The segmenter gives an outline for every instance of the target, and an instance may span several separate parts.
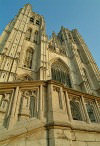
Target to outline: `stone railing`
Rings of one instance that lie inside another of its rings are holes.
[[[33,118],[38,119],[47,123],[55,123],[53,122],[60,123],[64,123],[68,122],[70,123],[77,122],[86,123],[90,124],[93,123],[97,124],[100,123],[100,97],[98,97],[87,94],[67,88],[61,84],[54,81],[28,81],[26,82],[18,82],[4,83],[0,83],[0,127],[2,127],[9,128],[14,126],[17,122],[31,118]]]

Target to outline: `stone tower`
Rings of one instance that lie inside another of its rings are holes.
[[[46,77],[42,77],[42,72],[46,72],[44,71],[47,65],[45,65],[46,59],[43,57],[44,55],[42,51],[46,52],[45,48],[47,48],[47,37],[45,31],[45,24],[43,16],[41,16],[32,11],[32,8],[30,4],[27,4],[23,7],[25,8],[20,9],[19,13],[15,17],[7,26],[2,34],[0,42],[1,53],[0,56],[0,81],[2,82],[6,82],[18,80],[33,80],[46,79]]]
[[[52,35],[52,37],[49,41],[45,31],[45,22],[43,16],[41,16],[32,11],[32,8],[30,4],[26,4],[24,8],[20,10],[18,14],[7,26],[1,36],[0,43],[1,52],[0,57],[0,82],[18,81],[25,80],[48,80],[53,79],[63,83],[68,86],[74,89],[78,90],[92,94],[98,95],[100,93],[99,82],[100,80],[99,71],[95,62],[85,43],[80,35],[76,29],[71,31],[63,27],[62,27],[57,36],[54,32]]]
[[[100,97],[99,99],[100,91],[100,74],[97,66],[87,46],[79,33],[76,29],[72,30],[62,27],[60,31],[57,35],[53,32],[51,37],[49,40],[46,34],[44,17],[32,11],[32,8],[30,4],[26,4],[19,12],[14,18],[7,26],[0,37],[0,145],[8,144],[10,146],[27,146],[31,145],[40,146],[40,145],[45,146],[86,146],[84,145],[90,146],[93,144],[96,146],[100,146]]]

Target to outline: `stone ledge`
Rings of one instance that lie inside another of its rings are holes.
[[[53,127],[57,128],[57,129],[61,128],[59,129],[68,128],[69,128],[73,130],[87,131],[90,132],[96,132],[100,133],[100,124],[94,123],[89,124],[85,122],[81,121],[83,122],[77,121],[74,121],[70,122],[63,122],[65,123],[59,122],[51,122],[47,124],[46,125],[47,128],[49,129]]]
[[[24,120],[20,122],[17,122],[15,126],[11,129],[8,129],[8,130],[4,128],[3,130],[2,128],[2,132],[0,129],[0,142],[10,139],[14,137],[23,135],[24,134],[35,130],[36,133],[36,129],[37,130],[44,127],[44,123],[37,119],[33,119],[31,120]]]

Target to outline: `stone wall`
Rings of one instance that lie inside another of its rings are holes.
[[[65,87],[64,85],[54,81],[26,81],[28,82],[1,83],[0,86],[0,146],[27,146],[31,145],[40,146],[78,146],[100,146],[100,105],[99,107],[100,102],[100,98],[96,96],[91,95],[76,91]],[[87,108],[88,101],[96,110],[91,111],[92,117]],[[75,107],[75,113],[72,109],[71,101],[75,101],[77,103],[78,112]],[[80,113],[81,119],[79,116]]]

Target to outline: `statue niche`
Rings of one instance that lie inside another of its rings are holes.
[[[34,90],[28,90],[22,91],[21,96],[20,104],[19,115],[19,120],[28,119],[33,117],[37,117],[38,109],[38,101],[37,96],[38,92],[35,88]]]
[[[9,93],[3,93],[5,94],[0,94],[0,126],[3,126],[1,125],[6,126],[7,126],[8,118],[7,114],[9,106],[10,100],[11,97]]]
[[[31,69],[32,69],[32,65],[33,55],[33,50],[34,49],[30,48],[28,50],[27,48],[26,55],[24,65],[24,67]]]

